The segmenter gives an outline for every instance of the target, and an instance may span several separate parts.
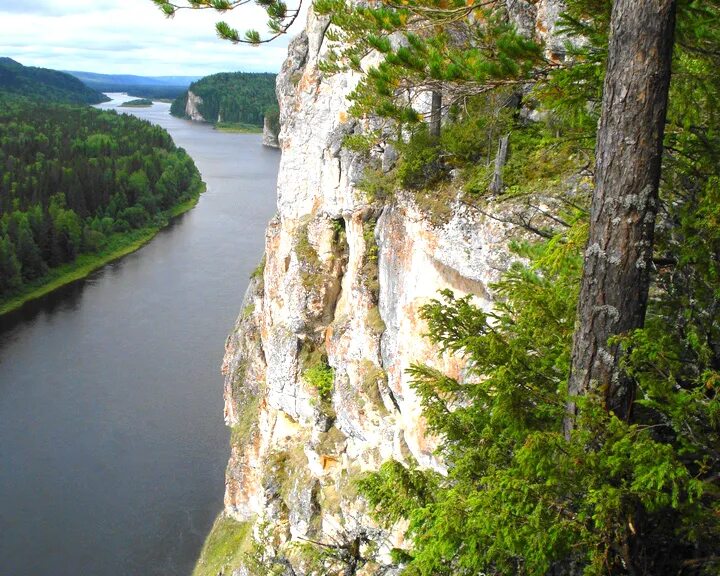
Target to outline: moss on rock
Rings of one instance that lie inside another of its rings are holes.
[[[252,550],[252,522],[239,522],[225,515],[220,515],[216,520],[208,537],[202,549],[200,557],[193,572],[193,576],[218,576],[218,574],[229,575],[235,570],[242,566],[244,556]]]

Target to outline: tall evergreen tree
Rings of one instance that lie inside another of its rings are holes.
[[[569,391],[570,397],[600,391],[605,398],[607,408],[623,419],[629,418],[634,398],[634,384],[619,372],[620,344],[608,342],[613,337],[642,327],[644,323],[652,262],[663,144],[670,80],[676,4],[674,0],[616,0],[613,6],[606,78],[604,83],[601,120],[597,137],[595,187],[590,215],[589,236],[578,308],[577,328],[574,339]],[[571,427],[576,406],[570,402],[567,427]]]

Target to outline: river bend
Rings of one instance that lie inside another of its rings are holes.
[[[132,113],[163,126],[195,161],[209,187],[196,206],[135,253],[0,320],[0,573],[4,576],[122,576],[189,575],[213,520],[222,506],[225,466],[228,455],[228,432],[222,423],[222,378],[219,372],[225,338],[231,328],[250,274],[261,258],[265,226],[275,209],[275,189],[279,152],[262,147],[260,135],[231,134],[169,116],[169,105],[156,103],[149,109],[132,109]],[[128,97],[121,97],[101,107],[113,107]]]

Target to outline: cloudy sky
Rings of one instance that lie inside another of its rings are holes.
[[[217,38],[214,28],[216,20],[224,19],[241,32],[252,27],[264,33],[267,16],[256,7],[243,7],[222,16],[209,10],[182,10],[172,19],[165,18],[151,0],[0,0],[0,56],[8,56],[23,64],[57,69],[122,74],[155,75],[202,75],[225,71],[278,71],[287,51],[287,38],[259,47],[232,44]],[[300,32],[296,22],[294,34]]]

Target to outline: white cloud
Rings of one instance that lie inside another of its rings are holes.
[[[9,56],[24,64],[60,69],[108,73],[150,75],[203,75],[224,71],[278,71],[286,54],[288,38],[281,38],[273,43],[258,47],[235,45],[217,38],[214,27],[217,21],[223,19],[241,31],[252,28],[264,31],[267,17],[263,10],[255,6],[245,6],[222,15],[209,10],[182,10],[172,19],[165,18],[151,0],[34,0],[30,2],[11,0],[0,0],[0,56]],[[292,34],[298,33],[305,18],[301,18]]]

